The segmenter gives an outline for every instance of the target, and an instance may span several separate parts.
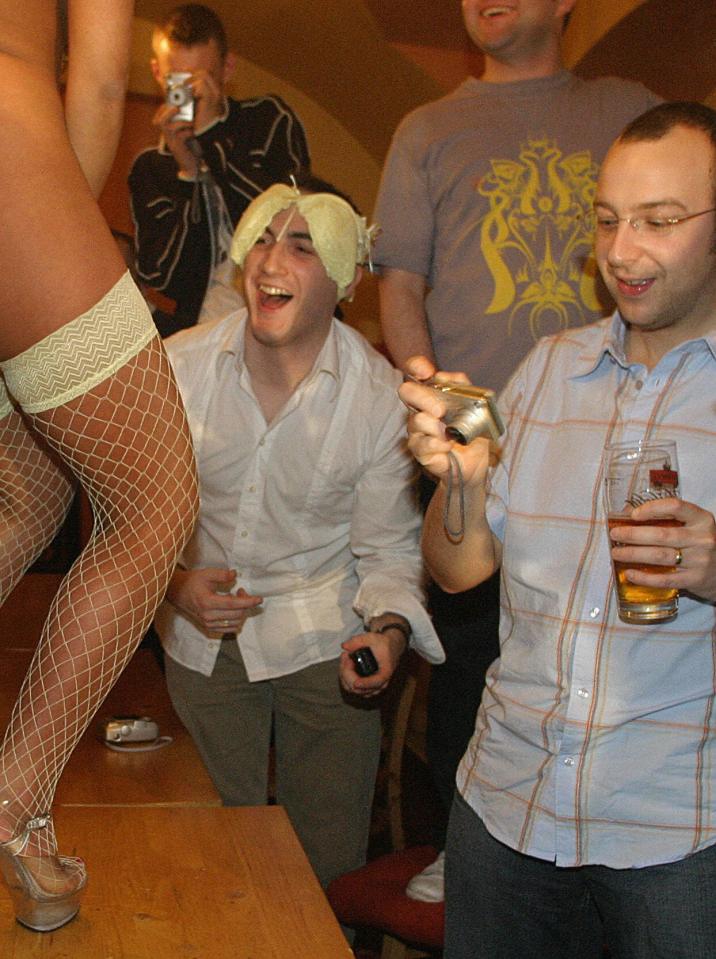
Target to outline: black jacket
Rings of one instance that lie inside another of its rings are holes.
[[[161,145],[142,152],[135,160],[128,176],[137,250],[137,267],[140,280],[177,302],[172,325],[177,329],[196,324],[207,288],[214,260],[214,237],[210,228],[207,184],[179,179],[175,158]],[[238,101],[227,98],[227,115],[197,137],[209,170],[223,197],[227,213],[234,228],[249,202],[274,182],[288,182],[289,175],[309,166],[309,155],[304,129],[290,107],[277,96],[269,95],[257,99]]]

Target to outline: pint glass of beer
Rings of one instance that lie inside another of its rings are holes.
[[[653,441],[615,444],[606,448],[605,475],[605,505],[608,527],[641,525],[650,526],[680,526],[684,524],[674,519],[666,518],[639,523],[631,518],[632,508],[652,499],[678,496],[679,476],[675,441]],[[624,573],[628,569],[662,573],[675,568],[648,564],[613,562],[619,617],[627,623],[643,624],[673,619],[678,612],[678,590],[638,585],[628,582]]]

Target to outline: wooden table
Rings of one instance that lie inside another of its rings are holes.
[[[60,780],[56,795],[56,805],[89,804],[220,805],[221,801],[192,740],[173,710],[167,692],[164,677],[152,652],[147,649],[139,649],[75,750]],[[172,743],[155,751],[115,753],[97,738],[101,717],[128,715],[151,716],[157,722],[161,736],[172,736]]]
[[[72,853],[73,837],[90,870],[90,879],[79,916],[62,929],[46,934],[28,932],[14,922],[9,896],[0,889],[0,955],[5,959],[298,959],[348,959],[353,955],[321,890],[282,807],[205,808],[117,807],[57,807],[56,819],[65,852]]]
[[[77,804],[144,804],[167,805],[205,804],[220,805],[220,800],[193,742],[174,712],[169,699],[163,674],[151,650],[143,648],[137,651],[76,748],[60,780],[56,796],[56,805]],[[0,682],[0,728],[4,728],[37,641],[45,613],[60,577],[33,575],[25,578],[1,611],[2,634]],[[110,750],[97,739],[97,730],[102,717],[128,714],[147,715],[157,721],[161,735],[172,736],[173,742],[164,748],[151,752],[119,753]]]
[[[61,779],[53,809],[62,853],[82,855],[88,865],[90,880],[78,919],[52,934],[32,933],[15,923],[9,896],[0,883],[0,959],[301,959],[348,959],[352,954],[284,812],[280,807],[223,808],[190,738],[173,712],[160,668],[150,649],[139,649],[100,710],[99,717],[114,714],[148,714],[158,722],[161,734],[175,737],[171,746],[150,753],[113,753],[97,740],[97,720],[81,739]],[[26,576],[0,612],[0,726],[4,726],[33,651],[58,578],[46,575]]]

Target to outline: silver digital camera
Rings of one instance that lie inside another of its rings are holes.
[[[446,425],[446,433],[456,442],[462,445],[467,445],[477,437],[484,437],[496,441],[504,432],[504,427],[497,409],[494,391],[458,382],[448,381],[438,382],[432,378],[424,383],[440,393],[449,406],[443,420]]]
[[[173,118],[174,122],[180,121],[193,122],[194,118],[194,97],[192,88],[188,82],[193,74],[185,72],[175,72],[165,75],[166,92],[165,99],[168,106],[178,107],[178,111]]]
[[[157,723],[149,717],[126,716],[124,717],[113,717],[102,722],[100,726],[100,738],[109,743],[146,742],[156,740],[160,734]]]

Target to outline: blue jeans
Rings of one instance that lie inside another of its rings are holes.
[[[595,865],[567,868],[516,852],[491,837],[475,813],[458,794],[453,802],[446,848],[446,935],[444,959],[598,959],[607,944],[611,959],[714,959],[716,952],[716,845],[680,861],[637,869],[615,869]]]

